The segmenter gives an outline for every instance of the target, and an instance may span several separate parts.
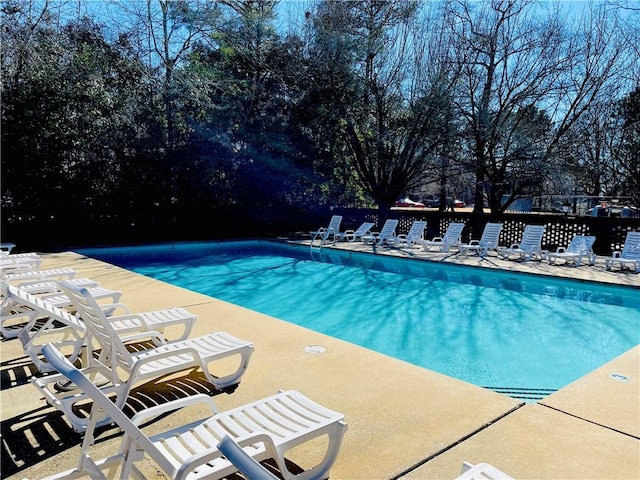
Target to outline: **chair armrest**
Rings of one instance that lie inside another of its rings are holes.
[[[193,366],[197,365],[204,370],[206,369],[201,357],[197,350],[193,347],[183,346],[184,347],[169,350],[162,352],[155,352],[151,355],[135,356],[135,361],[130,373],[130,378],[134,378],[138,375],[138,371],[146,364],[150,362],[155,362],[162,359],[167,358],[175,357],[179,355],[190,355],[193,360]],[[133,352],[132,356],[136,354]]]
[[[40,346],[49,343],[59,344],[74,341],[78,341],[83,339],[83,335],[74,327],[70,326],[60,326],[62,327],[50,328],[40,328],[35,335],[31,336],[26,329],[21,330],[18,336],[25,349],[31,346]],[[50,325],[51,321],[48,321],[46,325]]]
[[[20,288],[24,288],[32,286],[51,282],[50,280],[39,278],[35,278],[33,279],[23,280],[14,285]],[[43,286],[43,291],[48,290],[51,292],[57,292],[60,290],[54,286],[49,285]]]
[[[124,344],[125,343],[137,340],[150,339],[154,344],[158,346],[167,344],[167,340],[162,333],[157,331],[149,330],[150,331],[138,332],[128,334],[118,335]]]
[[[121,303],[112,303],[108,304],[104,303],[105,304],[99,304],[100,308],[105,312],[110,312],[112,315],[119,308],[123,310],[124,313],[120,315],[126,315],[130,314],[130,312],[128,308],[125,304]]]
[[[49,297],[50,298],[62,295],[62,292],[57,289],[58,288],[52,287],[46,287],[42,286],[44,287],[36,294],[40,297],[39,298],[46,301]],[[20,288],[24,290],[24,289],[29,286],[22,287],[24,286],[20,285],[17,287]],[[34,294],[36,293],[31,293]]]
[[[219,411],[213,399],[207,395],[203,394],[198,394],[176,399],[159,405],[158,405],[147,408],[135,414],[130,420],[137,426],[148,419],[188,406],[195,405],[202,402],[211,408],[212,415],[216,415]]]
[[[146,331],[155,331],[150,326],[143,316],[138,314],[125,313],[127,314],[123,314],[115,316],[112,315],[107,318],[113,323],[117,321],[122,321],[133,320],[138,322],[142,328]]]

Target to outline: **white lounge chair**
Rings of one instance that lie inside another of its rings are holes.
[[[19,258],[30,258],[28,259],[36,258],[40,258],[39,254],[35,252],[15,253],[11,253],[7,251],[1,250],[0,251],[0,258],[10,258],[14,259]]]
[[[28,282],[19,284],[17,287],[27,292],[39,296],[40,298],[57,307],[70,309],[73,310],[73,305],[70,299],[61,290],[57,282],[53,281],[45,281],[43,282]],[[121,291],[108,289],[100,286],[98,282],[85,278],[74,279],[66,280],[77,286],[81,286],[88,289],[89,293],[98,301],[109,300],[108,306],[103,305],[103,310],[110,315],[115,309],[122,295]]]
[[[48,342],[55,342],[58,348],[62,349],[72,362],[79,358],[84,344],[85,328],[81,322],[68,312],[47,303],[38,298],[15,287],[2,283],[3,305],[11,305],[13,312],[14,324],[8,325],[3,322],[1,332],[4,338],[18,338],[22,344],[23,350],[31,359],[38,370],[44,373],[54,371],[51,367],[41,356],[41,347]]]
[[[70,268],[63,268],[42,270],[38,269],[28,269],[26,268],[13,270],[3,273],[1,280],[5,285],[19,285],[26,284],[30,282],[36,282],[53,280],[70,279],[76,277],[77,271]],[[17,336],[22,328],[20,323],[12,322],[12,318],[20,321],[24,320],[25,313],[15,301],[8,301],[4,295],[1,303],[0,334],[5,338],[13,338]],[[31,314],[30,308],[27,308],[27,317]],[[8,310],[10,306],[12,310]]]
[[[373,222],[364,222],[355,230],[346,230],[337,234],[337,239],[343,241],[347,241],[351,243],[361,240],[363,236],[370,234],[374,224]]]
[[[223,436],[230,435],[253,458],[260,461],[273,457],[285,480],[309,480],[313,478],[327,478],[331,467],[335,462],[347,427],[343,415],[318,404],[296,391],[281,391],[276,395],[220,413],[211,397],[201,394],[176,400],[140,411],[130,419],[80,370],[75,367],[50,344],[42,349],[49,362],[94,402],[87,430],[83,442],[78,467],[51,477],[51,479],[89,477],[94,478],[114,478],[119,466],[120,478],[145,478],[134,463],[147,455],[170,479],[220,479],[239,471],[217,448]],[[212,415],[149,437],[137,426],[153,418],[183,407],[204,404]],[[124,436],[118,453],[97,462],[88,453],[94,439],[94,428],[108,417],[122,429]],[[285,455],[289,450],[321,437],[326,437],[326,454],[316,466],[298,475],[291,474],[286,464]]]
[[[141,339],[151,339],[157,347],[131,352],[100,307],[85,289],[76,287],[63,280],[60,284],[74,304],[89,333],[87,344],[87,363],[83,370],[90,376],[110,381],[103,387],[105,392],[115,396],[114,402],[118,408],[122,408],[131,390],[135,385],[169,374],[199,368],[211,384],[220,389],[239,383],[248,366],[249,361],[254,349],[253,344],[237,338],[225,332],[216,332],[203,336],[170,343],[159,332],[147,331],[134,335],[129,333],[125,340],[132,341],[137,337]],[[87,419],[79,416],[73,406],[86,401],[86,397],[74,390],[60,392],[54,387],[62,380],[57,374],[51,376],[33,379],[33,384],[42,392],[49,403],[65,413],[76,430],[80,431],[85,428]],[[230,372],[223,375],[214,375],[210,370],[210,365],[232,357],[238,360],[234,369],[228,362],[223,362]],[[93,346],[94,339],[100,348],[99,355],[94,355]]]
[[[15,311],[15,325],[3,325],[1,331],[4,338],[19,338],[24,351],[32,360],[37,369],[44,373],[53,371],[41,356],[41,349],[44,344],[52,342],[74,361],[78,358],[86,341],[86,325],[67,311],[54,306],[39,298],[15,287],[1,283],[5,303]],[[178,327],[182,330],[181,334],[175,341],[187,339],[196,320],[197,316],[180,307],[133,314],[129,313],[123,315],[113,316],[109,318],[111,324],[120,337],[125,341],[128,334],[136,336],[143,332],[162,333],[167,328],[173,326]],[[123,309],[127,307],[121,304]]]
[[[37,256],[22,256],[14,254],[5,254],[0,256],[0,269],[3,274],[22,269],[35,269],[39,268],[42,262],[41,258]]]
[[[13,249],[16,245],[14,243],[10,243],[6,242],[8,243],[0,243],[0,254],[10,254]]]
[[[334,244],[337,240],[338,236],[340,232],[340,225],[342,221],[342,216],[338,215],[333,215],[330,220],[329,224],[326,228],[322,227],[316,231],[310,231],[311,241],[311,246],[313,246],[315,241],[319,240],[320,247],[331,240]]]
[[[526,225],[520,242],[512,244],[508,247],[498,247],[498,255],[505,259],[511,259],[511,255],[516,255],[516,259],[521,259],[528,261],[536,257],[541,260],[547,257],[548,251],[543,250],[541,246],[545,228],[544,225]]]
[[[2,281],[13,284],[22,281],[36,281],[59,280],[74,278],[77,274],[77,270],[70,268],[44,269],[29,269],[25,268],[7,272],[2,275]]]
[[[14,280],[23,276],[10,274],[4,276],[11,278],[15,287],[25,292],[36,296],[51,305],[61,308],[72,308],[71,301],[62,291],[56,280]],[[13,300],[6,301],[5,297],[0,305],[0,333],[6,338],[13,338],[19,334],[21,328],[16,328],[16,319],[23,319],[25,310]],[[85,278],[74,278],[67,280],[74,284],[87,288],[96,300],[102,301],[109,300],[109,304],[103,306],[106,313],[111,314],[117,308],[122,292],[101,287],[98,282]],[[10,283],[4,280],[5,283]]]
[[[435,237],[431,240],[426,240],[422,241],[422,245],[425,251],[430,251],[432,247],[444,252],[450,250],[452,247],[457,246],[461,243],[461,236],[465,226],[465,223],[455,222],[451,222],[446,229],[445,234],[441,237]]]
[[[427,225],[427,221],[414,221],[411,226],[409,230],[406,234],[399,234],[393,241],[393,245],[401,247],[413,248],[415,245],[419,245],[424,239],[424,232]]]
[[[487,463],[482,463],[472,464],[468,462],[463,462],[461,474],[454,480],[515,480],[515,479],[492,465]]]
[[[34,295],[42,295],[62,292],[57,281],[56,280],[40,279],[14,280],[10,281],[4,280],[5,282],[13,285],[22,290]],[[99,282],[85,277],[78,278],[66,279],[76,285],[79,285],[89,289],[100,286]]]
[[[26,293],[34,295],[51,305],[61,308],[72,308],[71,301],[62,291],[56,281],[28,281],[18,283],[15,287]],[[13,298],[8,298],[4,296],[0,305],[0,333],[5,338],[13,338],[19,335],[22,328],[17,321],[24,319],[26,311],[28,317],[31,310],[26,308]],[[110,300],[109,304],[104,307],[106,313],[111,314],[115,309],[123,292],[107,289],[101,286],[96,282],[86,278],[74,279],[67,280],[75,284],[86,287],[98,301]]]
[[[620,264],[620,268],[623,269],[628,266],[633,270],[640,273],[640,232],[628,232],[622,250],[613,252],[612,256],[605,259],[605,269],[610,271],[614,264]]]
[[[572,264],[575,266],[581,266],[583,258],[588,260],[589,265],[594,265],[596,260],[596,256],[592,249],[594,243],[597,237],[593,236],[575,235],[567,247],[558,247],[555,252],[549,252],[547,256],[549,264],[554,264],[558,260],[564,260],[566,264]]]
[[[491,249],[497,252],[497,250],[499,243],[499,238],[502,227],[502,223],[495,223],[489,222],[485,225],[480,240],[472,240],[467,244],[460,244],[458,247],[461,253],[466,254],[475,253],[482,257],[486,256]]]
[[[362,237],[362,242],[371,244],[376,246],[389,245],[393,245],[397,239],[396,234],[396,228],[399,221],[396,219],[387,219],[383,225],[382,229],[378,232],[371,232],[371,234]]]

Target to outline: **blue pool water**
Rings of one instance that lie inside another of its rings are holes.
[[[520,398],[535,400],[566,385],[640,343],[640,297],[638,289],[618,287],[475,268],[391,258],[381,255],[318,250],[266,241],[244,241],[80,250],[83,254],[121,266],[151,277],[258,311],[444,374]]]

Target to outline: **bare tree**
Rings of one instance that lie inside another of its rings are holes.
[[[399,2],[365,0],[354,2],[322,2],[316,16],[316,38],[323,41],[316,46],[326,58],[328,49],[349,67],[348,98],[341,92],[336,95],[342,102],[331,121],[338,126],[338,138],[344,147],[341,154],[363,190],[381,207],[387,208],[403,193],[424,185],[430,177],[429,168],[449,134],[448,129],[452,119],[448,86],[450,79],[435,55],[427,59],[429,42],[436,43],[426,22],[418,22],[419,2]]]
[[[624,65],[623,44],[615,35],[611,17],[593,8],[584,19],[579,31],[572,30],[559,8],[546,12],[536,9],[536,2],[525,0],[495,0],[477,3],[461,0],[450,7],[451,28],[455,36],[454,48],[456,68],[462,80],[458,82],[457,107],[467,132],[471,159],[469,166],[475,173],[475,211],[480,214],[485,194],[492,212],[502,212],[519,196],[538,188],[549,169],[549,165],[562,156],[563,139],[569,134],[575,123],[600,96],[608,94],[607,90],[619,76]]]
[[[597,196],[604,195],[609,196],[617,194],[617,181],[615,172],[616,168],[613,159],[613,153],[616,140],[619,136],[615,118],[616,103],[608,102],[594,102],[591,107],[576,122],[570,134],[565,137],[563,144],[567,153],[567,162],[558,162],[556,176],[571,180],[573,184],[557,185],[553,193],[568,193],[573,188],[576,193],[581,193],[591,196]]]
[[[629,195],[636,206],[640,204],[640,86],[637,87],[618,102],[616,114],[617,137],[613,149],[613,156],[616,169],[615,173],[622,193]]]

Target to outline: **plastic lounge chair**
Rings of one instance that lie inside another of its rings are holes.
[[[409,230],[406,234],[399,234],[393,241],[394,246],[412,248],[416,245],[420,244],[424,239],[424,230],[426,229],[427,223],[426,221],[414,221],[411,226]]]
[[[39,268],[42,261],[41,257],[33,256],[16,256],[16,254],[4,254],[0,256],[0,266],[3,274],[7,272],[23,269],[35,269]]]
[[[56,281],[29,281],[25,282],[19,282],[15,287],[25,292],[36,296],[51,305],[62,308],[72,308],[72,304],[70,300],[62,291]],[[15,320],[23,318],[25,311],[31,311],[28,307],[26,309],[13,299],[8,301],[5,297],[1,305],[0,320],[0,333],[6,338],[12,338],[19,335],[21,328],[15,328]],[[76,285],[83,286],[89,289],[90,293],[99,301],[108,300],[112,302],[103,307],[106,313],[111,314],[116,308],[123,292],[112,290],[99,286],[98,282],[85,278],[75,279],[67,280]]]
[[[0,243],[0,254],[10,254],[13,249],[16,245],[13,243]]]
[[[566,264],[572,264],[575,266],[581,266],[583,258],[587,259],[590,265],[594,265],[596,260],[596,256],[592,249],[594,243],[596,239],[595,236],[591,236],[575,235],[567,247],[558,247],[555,252],[549,252],[547,256],[549,264],[553,264],[556,260],[560,259],[564,260]]]
[[[628,265],[633,270],[640,273],[640,232],[628,232],[622,250],[613,252],[612,256],[605,259],[605,269],[610,271],[614,264],[620,264],[620,268],[623,269]]]
[[[486,256],[490,250],[494,250],[497,252],[499,241],[499,237],[502,227],[502,223],[494,223],[488,222],[484,228],[480,240],[472,240],[467,244],[460,244],[458,247],[461,253],[466,254],[475,253],[482,257]]]
[[[5,258],[3,259],[9,258],[13,259],[20,258],[30,258],[28,259],[36,258],[40,258],[39,254],[35,252],[15,253],[11,253],[7,251],[4,250],[0,250],[0,258]]]
[[[378,246],[385,245],[393,245],[397,239],[395,231],[399,221],[396,219],[387,219],[383,225],[382,229],[378,232],[373,232],[369,235],[362,236],[362,242]]]
[[[58,280],[69,279],[74,278],[77,274],[77,270],[70,268],[60,268],[56,269],[21,269],[8,272],[3,274],[2,281],[13,284],[20,281],[35,281]]]
[[[19,338],[26,354],[30,356],[37,369],[43,373],[54,371],[41,357],[41,348],[45,343],[54,342],[58,348],[71,351],[69,358],[73,361],[78,358],[86,341],[86,327],[82,321],[65,310],[58,308],[39,298],[15,287],[2,284],[4,300],[15,312],[15,319],[23,320],[23,324],[16,326],[2,325],[1,334],[6,338]],[[183,308],[178,307],[168,309],[132,314],[113,316],[108,319],[119,336],[126,340],[127,335],[135,335],[145,332],[162,332],[169,326],[183,326],[183,333],[176,341],[184,340],[189,335],[197,317]]]
[[[19,288],[32,294],[40,296],[40,298],[57,307],[73,309],[73,304],[67,295],[65,295],[59,287],[58,282],[44,281],[46,282],[29,282],[18,285]],[[103,310],[110,315],[115,309],[122,295],[122,292],[101,287],[97,282],[84,278],[78,279],[71,279],[67,281],[77,286],[81,286],[88,289],[89,293],[97,300],[110,300],[108,307],[103,305]]]
[[[13,309],[13,319],[23,321],[23,323],[14,325],[7,325],[3,322],[1,332],[4,338],[17,338],[21,341],[25,354],[29,355],[34,364],[39,371],[45,373],[55,371],[41,356],[41,348],[45,343],[55,341],[56,345],[68,355],[71,362],[79,358],[84,344],[85,328],[82,322],[66,311],[49,304],[36,297],[13,286],[9,286],[3,283],[2,285],[4,300],[2,309],[9,308]],[[38,319],[41,323],[37,324]]]
[[[68,297],[64,295],[55,281],[29,281],[19,283],[15,287],[27,293],[38,296],[41,299],[56,307],[65,308],[72,306]],[[6,338],[13,338],[19,334],[20,329],[15,327],[15,320],[23,318],[25,311],[29,311],[29,308],[26,309],[14,300],[3,298],[0,311],[0,333]],[[110,313],[114,310],[114,306],[120,299],[122,292],[108,289],[100,287],[98,283],[86,278],[68,280],[75,284],[87,287],[97,300],[110,300],[111,302],[108,312]]]
[[[274,458],[284,478],[306,480],[313,478],[326,478],[337,457],[346,428],[343,415],[321,406],[296,391],[281,391],[276,395],[219,413],[212,398],[203,394],[183,398],[140,411],[130,419],[80,370],[75,367],[51,345],[47,345],[42,349],[49,362],[94,402],[77,467],[49,478],[55,479],[88,476],[92,478],[114,478],[120,466],[120,478],[145,478],[134,463],[147,455],[172,479],[186,479],[195,478],[219,479],[239,471],[216,447],[225,435],[230,435],[252,457],[259,461]],[[149,437],[137,426],[152,418],[183,407],[204,403],[213,412],[210,416]],[[285,464],[285,452],[324,435],[327,439],[327,452],[318,465],[298,475],[291,474]],[[95,462],[89,455],[89,449],[94,440],[95,427],[104,422],[104,417],[109,417],[123,430],[124,436],[118,453]],[[98,477],[106,468],[109,477]]]
[[[329,224],[326,228],[322,227],[316,231],[310,231],[311,241],[311,246],[313,246],[315,241],[319,239],[320,247],[326,243],[332,238],[332,243],[335,243],[338,237],[341,221],[342,223],[342,216],[338,215],[333,215],[330,220]]]
[[[29,279],[25,280],[21,280],[8,282],[20,289],[34,295],[42,295],[62,292],[56,280],[40,279]],[[98,281],[83,277],[79,278],[67,279],[72,283],[89,289],[101,286]]]
[[[498,247],[498,255],[505,259],[511,259],[511,255],[517,255],[516,259],[521,259],[528,261],[535,257],[541,259],[546,258],[548,252],[542,249],[541,245],[545,227],[542,225],[526,225],[520,243],[515,243],[508,247]]]
[[[482,463],[472,464],[468,462],[464,462],[462,468],[461,474],[454,480],[515,480],[515,479],[488,463]]]
[[[430,251],[433,246],[442,252],[450,250],[454,246],[458,246],[461,242],[461,235],[465,225],[464,223],[456,222],[452,222],[448,226],[443,237],[435,237],[431,240],[426,240],[422,241],[422,245],[425,251]]]
[[[338,240],[345,241],[352,243],[356,241],[361,240],[363,236],[370,234],[374,224],[373,222],[364,222],[355,230],[346,230],[337,234]]]
[[[76,287],[63,280],[60,284],[74,304],[88,331],[87,350],[87,365],[84,369],[91,377],[107,379],[110,383],[103,387],[105,391],[116,396],[114,401],[118,408],[122,408],[133,386],[169,374],[199,368],[211,384],[219,390],[238,383],[245,372],[254,349],[253,344],[237,338],[225,332],[216,332],[199,337],[168,343],[159,332],[148,331],[137,334],[128,334],[125,340],[151,339],[157,347],[130,352],[123,340],[112,325],[112,319],[108,318],[86,289]],[[76,431],[81,431],[86,425],[86,418],[79,417],[74,408],[77,403],[86,401],[86,397],[74,390],[67,392],[58,392],[54,386],[64,379],[55,374],[47,377],[35,378],[32,383],[44,394],[48,402],[65,413]],[[230,357],[238,358],[237,367],[223,376],[215,376],[209,369],[211,364]],[[93,340],[97,341],[100,351],[98,357],[93,353]]]

